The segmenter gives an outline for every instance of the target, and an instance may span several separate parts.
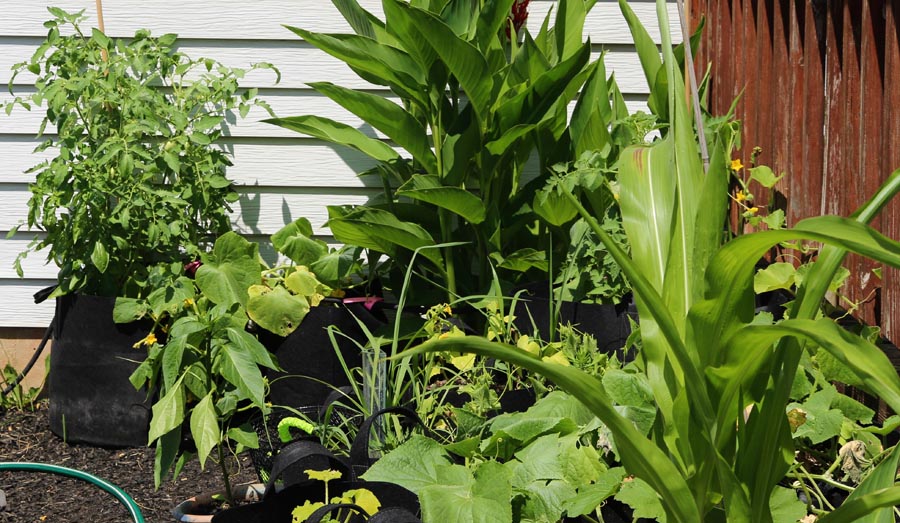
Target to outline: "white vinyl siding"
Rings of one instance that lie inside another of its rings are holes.
[[[350,30],[329,0],[258,0],[250,3],[234,0],[109,0],[103,3],[105,28],[108,35],[127,38],[140,28],[149,28],[153,34],[178,33],[180,49],[193,57],[207,56],[234,67],[247,67],[254,62],[271,62],[282,71],[281,83],[275,84],[273,72],[262,70],[248,75],[242,82],[242,87],[257,87],[279,116],[315,114],[336,119],[383,138],[345,110],[308,88],[307,82],[329,81],[346,87],[380,89],[359,79],[347,66],[302,41],[283,24],[321,32],[346,32]],[[355,174],[374,165],[362,154],[260,122],[267,114],[254,108],[247,119],[233,124],[221,146],[234,153],[234,165],[227,174],[240,185],[241,199],[233,208],[236,229],[260,241],[292,220],[302,216],[309,218],[318,233],[327,239],[325,205],[362,203],[380,188],[378,180],[358,178]],[[9,117],[0,113],[0,327],[45,327],[53,315],[53,304],[34,305],[31,294],[55,281],[56,267],[43,265],[44,253],[32,253],[24,262],[25,279],[17,278],[11,263],[35,234],[24,230],[8,240],[5,233],[26,217],[30,176],[23,172],[43,159],[30,151],[40,142],[35,137],[42,115],[39,109],[28,112],[17,107]],[[56,6],[72,12],[84,9],[89,16],[88,26],[96,24],[94,0],[3,0],[4,16],[0,18],[0,101],[8,101],[11,65],[28,59],[47,32],[42,23],[51,17],[45,7]],[[647,88],[627,27],[616,2],[599,1],[589,15],[584,32],[594,44],[595,58],[606,48],[607,73],[614,73],[633,111],[645,107]],[[654,1],[644,0],[629,2],[654,39],[659,42]],[[554,1],[535,0],[530,3],[529,29],[535,34]],[[29,93],[35,76],[24,73],[15,79],[14,91],[19,95]],[[678,42],[676,5],[670,1],[669,10],[673,39]],[[360,0],[362,6],[381,17],[381,0]]]

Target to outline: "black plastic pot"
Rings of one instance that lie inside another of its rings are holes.
[[[146,446],[148,436],[151,402],[146,389],[136,390],[129,381],[129,376],[146,357],[146,349],[132,347],[150,332],[151,324],[143,322],[124,324],[114,324],[112,313],[116,298],[73,294],[58,298],[56,304],[56,325],[53,335],[49,380],[49,414],[51,431],[70,443],[85,443],[99,446],[116,447]]]

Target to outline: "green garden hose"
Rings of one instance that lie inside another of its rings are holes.
[[[50,464],[23,462],[0,462],[0,471],[30,471],[51,473],[74,478],[85,481],[94,485],[111,494],[127,508],[135,523],[144,523],[145,521],[139,507],[131,496],[130,496],[119,487],[102,479],[88,473],[78,470]]]

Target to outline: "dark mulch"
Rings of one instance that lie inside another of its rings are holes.
[[[196,459],[188,465],[176,481],[168,480],[156,491],[153,480],[154,450],[149,448],[106,449],[84,445],[69,445],[49,431],[47,404],[43,404],[34,412],[9,411],[0,414],[0,462],[42,462],[82,470],[117,485],[135,499],[148,523],[166,523],[174,521],[172,510],[177,503],[199,493],[221,490],[222,484],[218,463],[207,462],[206,470],[202,472]],[[133,521],[124,507],[111,495],[88,483],[75,479],[45,473],[0,471],[0,488],[6,496],[6,508],[0,507],[0,523],[83,523],[94,522],[125,523]],[[248,458],[244,455],[233,464],[232,482],[236,484],[256,481],[256,474]]]

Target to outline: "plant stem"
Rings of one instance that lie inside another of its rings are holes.
[[[230,477],[225,457],[224,446],[223,442],[220,441],[217,446],[218,450],[219,464],[223,479],[224,487],[224,497],[229,505],[234,506],[234,500],[231,486]]]
[[[432,136],[436,160],[437,175],[443,184],[445,175],[442,157],[442,138],[443,134],[441,120],[440,110],[438,107],[436,116],[431,123],[432,131]],[[454,264],[452,247],[445,247],[442,249],[444,261],[447,285],[448,299],[448,303],[453,302],[457,295],[457,289],[455,277],[455,264]],[[441,243],[448,243],[452,240],[450,222],[452,218],[449,212],[441,206],[438,211],[441,233]]]

